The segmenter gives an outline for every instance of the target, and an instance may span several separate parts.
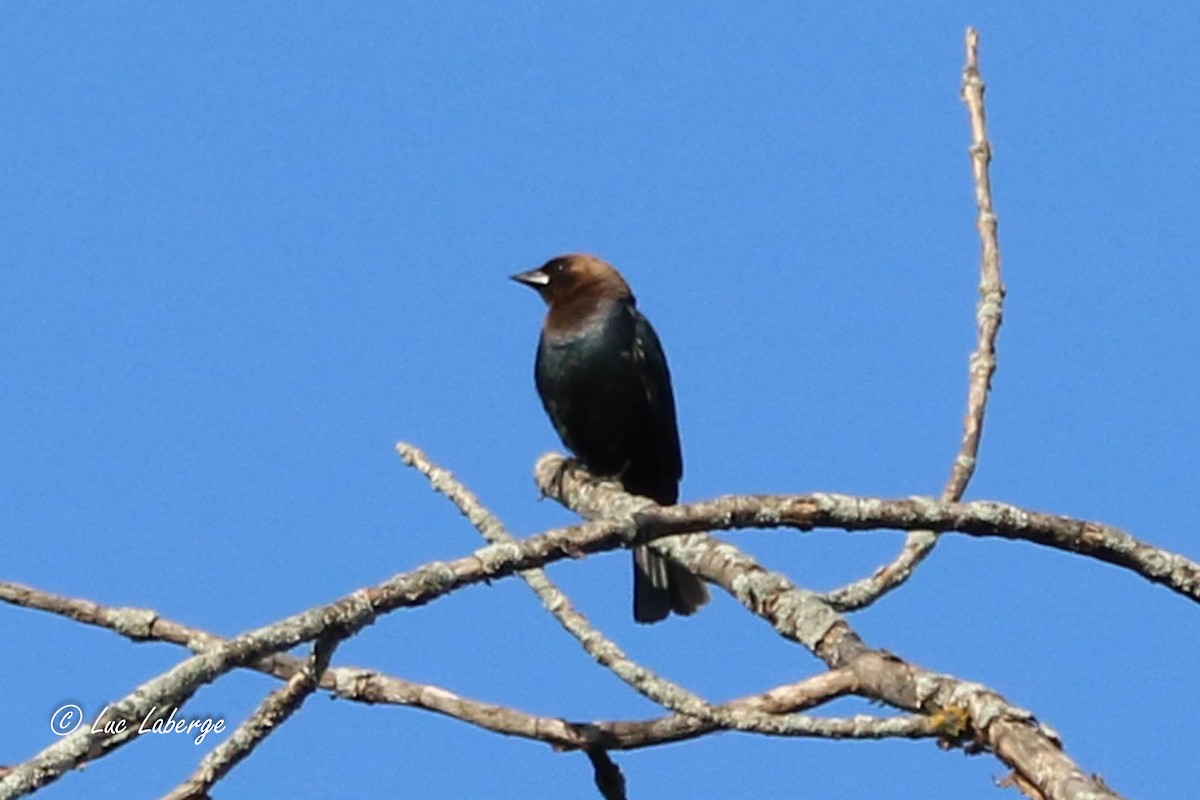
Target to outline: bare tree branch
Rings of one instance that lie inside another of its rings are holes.
[[[991,146],[987,137],[984,97],[985,88],[978,66],[978,32],[970,27],[966,35],[966,64],[963,71],[961,94],[968,111],[972,135],[971,156],[977,211],[977,227],[981,243],[979,298],[976,312],[977,344],[969,360],[969,378],[967,404],[960,447],[941,497],[942,501],[957,501],[961,499],[974,473],[991,383],[997,365],[995,344],[1001,323],[1005,290],[1002,280],[996,216],[993,209],[989,173]],[[827,593],[826,598],[833,607],[846,612],[866,607],[885,594],[903,584],[936,544],[937,535],[931,530],[917,530],[909,533],[901,551],[893,561],[881,567],[871,576]]]
[[[1117,800],[1101,781],[1085,773],[1063,753],[1057,733],[986,687],[916,667],[887,652],[870,648],[818,594],[794,586],[784,575],[766,570],[733,546],[708,536],[694,536],[686,543],[670,537],[655,541],[655,546],[696,573],[721,586],[749,610],[769,622],[782,636],[805,646],[832,669],[848,668],[858,676],[860,693],[895,707],[929,715],[936,720],[952,720],[961,713],[967,718],[958,735],[945,737],[975,749],[988,749],[1019,774],[1020,779],[1053,800]],[[656,507],[652,502],[625,494],[613,483],[593,480],[585,471],[558,456],[542,456],[534,473],[540,490],[589,518],[603,518],[610,514],[635,515],[657,535],[666,531],[693,530],[708,522],[710,527],[779,527],[803,519],[800,529],[811,527],[814,517],[842,503],[829,494],[786,498],[734,497],[688,506]],[[882,507],[875,502],[843,498],[849,502],[836,513],[840,526],[853,528]],[[970,504],[917,501],[878,501],[898,512],[908,503],[912,510],[936,506],[953,517],[956,510],[1000,504]],[[936,515],[924,515],[919,527],[948,530],[948,518],[935,520]],[[706,506],[703,519],[684,522],[697,506]],[[896,515],[911,522],[915,519],[906,512]]]
[[[554,530],[519,543],[492,545],[449,563],[436,562],[397,576],[376,586],[250,632],[191,658],[139,687],[109,708],[113,719],[137,725],[157,707],[181,707],[198,688],[234,668],[248,666],[267,655],[283,651],[337,628],[349,636],[372,622],[376,615],[402,607],[421,605],[458,588],[583,553],[611,550],[626,543],[636,535],[636,524],[631,520],[607,520]],[[0,779],[0,800],[20,796],[60,777],[64,772],[123,745],[133,736],[129,731],[116,735],[81,728],[54,743]],[[741,728],[747,722],[742,718],[729,719],[718,710],[718,722]],[[706,709],[682,702],[679,706],[703,714]]]
[[[1114,526],[1030,510],[992,501],[944,502],[930,498],[880,499],[825,493],[798,495],[736,495],[688,504],[660,507],[647,499],[624,494],[616,484],[594,479],[577,464],[556,454],[545,454],[535,467],[537,483],[547,495],[562,500],[569,495],[556,489],[555,482],[571,481],[570,507],[592,519],[632,518],[643,540],[656,540],[667,535],[709,530],[794,528],[805,532],[818,528],[838,528],[853,532],[885,529],[908,530],[928,529],[968,535],[1026,541],[1064,551],[1086,555],[1129,570],[1195,601],[1200,601],[1200,563],[1141,541]],[[655,545],[673,553],[688,548],[685,543],[657,541]],[[698,543],[704,538],[685,537]]]
[[[646,538],[705,527],[774,527],[787,524],[802,530],[830,524],[858,530],[885,525],[903,528],[917,525],[1044,542],[1063,549],[1097,553],[1109,560],[1158,563],[1161,582],[1195,597],[1197,566],[1178,556],[1164,554],[1112,528],[992,503],[947,504],[923,499],[884,501],[824,495],[779,498],[767,497],[732,498],[662,509],[643,499],[624,495],[609,484],[586,480],[586,473],[569,467],[560,457],[548,457],[539,462],[539,474],[544,492],[569,488],[577,494],[570,503],[578,509],[589,499],[605,505],[607,512],[637,516],[637,522],[606,520],[554,531],[516,545],[491,547],[447,565],[432,565],[399,577],[367,594],[380,599],[380,607],[422,603],[458,585],[506,574],[519,565],[542,563],[582,551],[609,549],[632,537],[631,530],[644,529]],[[659,544],[680,560],[725,587],[751,609],[769,619],[784,634],[816,650],[843,622],[814,594],[795,589],[783,578],[761,569],[728,546],[703,535],[670,538]],[[111,611],[78,601],[61,605],[60,611],[78,619],[93,615],[131,636],[146,637],[157,622],[152,612],[125,609]],[[5,586],[8,599],[29,598],[29,591]],[[1004,725],[1030,726],[1028,715],[1007,713],[1014,718]],[[13,769],[5,782],[25,779],[27,764]],[[1024,760],[1047,760],[1043,746]],[[1008,761],[1018,757],[999,748],[997,752]],[[847,664],[855,660],[843,652],[836,657]],[[989,692],[980,708],[994,706]],[[241,653],[249,664],[257,652]],[[680,540],[692,539],[692,554]],[[919,704],[896,705],[925,711]],[[179,638],[190,642],[194,637],[186,633]],[[1064,766],[1050,758],[1057,771]]]
[[[441,687],[417,683],[363,668],[344,666],[329,668],[321,677],[320,688],[342,699],[370,704],[386,704],[412,707],[454,717],[498,733],[536,739],[565,747],[582,746],[582,742],[564,721],[535,716],[493,704],[467,699]],[[230,641],[212,633],[167,619],[148,609],[106,607],[90,601],[71,598],[16,584],[0,582],[0,599],[14,605],[56,613],[84,623],[107,628],[138,642],[157,641],[181,645],[199,653],[225,645]],[[247,666],[287,682],[304,672],[307,662],[286,653],[277,653],[257,660]]]
[[[519,571],[519,576],[526,582],[564,629],[576,639],[590,656],[640,694],[670,710],[707,719],[716,713],[708,702],[677,684],[670,682],[629,658],[615,642],[596,629],[573,605],[562,591],[555,586],[541,569]],[[496,516],[489,511],[478,498],[449,472],[433,463],[424,452],[412,445],[403,442],[396,444],[396,450],[404,462],[421,472],[430,482],[432,487],[451,501],[489,542],[496,544],[512,544],[516,542]]]
[[[740,708],[750,708],[770,714],[786,714],[816,707],[839,697],[855,693],[857,689],[857,679],[851,670],[831,670],[788,685],[779,687],[764,693],[731,701],[724,706],[735,713]],[[652,721],[597,723],[589,725],[589,741],[594,741],[607,749],[636,749],[650,745],[689,739],[720,729],[718,725],[710,721],[679,714],[672,714]]]
[[[1108,526],[1028,511],[997,503],[943,503],[922,499],[885,501],[826,495],[787,497],[738,497],[660,509],[648,501],[622,494],[609,484],[585,481],[586,473],[566,465],[559,456],[541,459],[538,472],[543,491],[552,494],[570,487],[569,505],[581,511],[592,496],[608,503],[600,509],[626,516],[554,530],[516,544],[492,545],[454,562],[430,564],[375,587],[250,633],[188,660],[115,705],[114,716],[133,721],[141,720],[156,705],[184,702],[199,686],[230,670],[316,637],[337,623],[354,632],[379,614],[402,606],[419,605],[459,587],[581,553],[613,549],[633,539],[641,527],[645,539],[704,528],[761,527],[842,527],[853,530],[883,527],[953,530],[978,535],[1019,538],[1090,555],[1127,567],[1194,599],[1200,598],[1200,568],[1183,557],[1161,551]],[[757,613],[764,615],[782,632],[818,651],[821,640],[844,621],[814,594],[797,590],[782,577],[737,559],[737,550],[703,536],[692,536],[692,544],[676,539],[658,545],[685,564],[726,587]],[[17,796],[47,782],[82,761],[120,745],[129,738],[79,731],[62,739],[0,780],[0,798]],[[117,624],[140,636],[149,616],[125,611]],[[721,723],[746,730],[746,721],[719,717]],[[830,666],[850,663],[843,652]]]
[[[136,736],[145,719],[183,706],[198,688],[234,668],[246,665],[270,652],[278,652],[335,630],[349,634],[372,622],[377,610],[368,592],[357,592],[334,603],[313,609],[243,635],[218,647],[187,659],[166,672],[146,682],[109,707],[109,720],[125,722],[120,733],[111,734],[102,728],[82,726],[16,767],[0,781],[0,800],[19,797],[58,778],[66,771],[113,751]]]
[[[707,701],[676,684],[669,682],[630,658],[610,639],[593,626],[541,569],[529,569],[517,573],[564,629],[574,637],[591,657],[640,694],[677,712],[701,711],[704,719],[711,720],[716,713]],[[511,543],[516,541],[496,515],[486,508],[480,499],[449,472],[433,463],[421,449],[404,442],[398,442],[395,449],[402,460],[425,476],[433,489],[448,498],[490,544]],[[603,747],[591,742],[584,750],[593,766],[595,783],[603,798],[626,798],[624,776]]]
[[[449,716],[494,732],[545,742],[562,749],[579,749],[599,743],[607,749],[634,749],[694,737],[721,728],[717,723],[684,714],[672,714],[652,720],[578,723],[534,715],[507,707],[465,698],[445,688],[412,682],[359,667],[329,667],[320,680],[320,688],[342,699],[371,704],[387,704],[412,707]],[[0,598],[19,606],[50,611],[115,631],[109,620],[133,615],[154,620],[150,626],[138,626],[134,641],[162,641],[192,648],[200,653],[228,644],[228,639],[160,617],[147,609],[115,609],[14,584],[0,583]],[[775,715],[807,709],[854,692],[855,679],[851,672],[834,670],[726,704],[732,711],[744,706]],[[308,662],[285,653],[276,653],[246,666],[288,682],[302,676]],[[88,608],[91,614],[79,615],[80,608]],[[578,731],[587,728],[586,738]]]
[[[779,735],[818,735],[837,737],[873,735],[907,735],[911,732],[927,735],[928,723],[924,721],[857,719],[849,722],[813,719],[797,715],[783,717],[759,712],[753,705],[742,704],[735,709],[713,705],[677,684],[667,680],[629,658],[617,644],[597,630],[549,580],[540,568],[518,573],[531,587],[564,628],[575,637],[592,657],[640,694],[672,711],[721,727]],[[490,542],[511,544],[517,541],[475,495],[449,472],[433,463],[423,451],[408,443],[398,443],[396,449],[403,460],[426,476],[434,489],[448,498]]]

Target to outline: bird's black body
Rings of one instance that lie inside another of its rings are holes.
[[[587,328],[577,332],[542,335],[535,364],[536,385],[550,419],[564,444],[598,475],[619,476],[625,489],[664,505],[676,503],[682,463],[670,377],[662,347],[652,326],[630,301],[613,300],[601,306]]]
[[[549,306],[535,361],[535,380],[539,395],[553,425],[565,445],[596,475],[617,478],[625,490],[667,506],[677,501],[682,462],[671,381],[663,349],[651,324],[636,308],[636,302],[627,284],[611,266],[591,256],[572,255],[553,259],[538,269],[513,277],[537,289]],[[645,546],[635,548],[634,616],[638,622],[656,622],[671,613],[690,614],[709,599],[703,583],[684,568]]]

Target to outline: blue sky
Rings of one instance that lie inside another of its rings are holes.
[[[1195,300],[1200,291],[1195,259],[1197,13],[1190,3],[1047,8],[1040,4],[571,4],[215,4],[7,4],[0,13],[0,346],[5,364],[0,419],[0,577],[110,605],[135,605],[228,636],[480,544],[476,533],[392,453],[395,440],[412,441],[468,482],[519,536],[569,522],[572,515],[538,498],[529,473],[538,453],[559,447],[533,392],[531,366],[542,304],[506,277],[566,250],[594,251],[622,269],[663,339],[674,372],[689,501],[732,492],[840,491],[885,497],[939,492],[957,445],[974,324],[978,246],[959,81],[964,27],[980,27],[1008,303],[979,471],[968,494],[1112,523],[1169,550],[1200,558]],[[1178,798],[1192,791],[1194,684],[1200,614],[1190,602],[1118,569],[1029,545],[948,537],[907,587],[852,620],[869,642],[924,666],[986,683],[1059,730],[1076,762],[1133,798]],[[220,796],[593,797],[586,760],[419,712],[316,698],[220,786]],[[584,655],[511,579],[387,617],[340,649],[337,659],[534,712],[573,719],[641,718],[654,710]],[[617,756],[634,796],[983,797],[1003,768],[993,758],[940,752],[931,742],[831,743],[729,735]],[[629,618],[628,556],[618,552],[551,569],[583,611],[647,665],[716,701],[795,681],[820,667],[722,596],[696,618],[640,629]],[[184,654],[18,608],[0,608],[0,764],[20,762],[50,742],[49,714],[69,700],[91,713],[172,665]],[[812,589],[830,589],[891,557],[900,535],[730,533],[738,545]],[[43,790],[45,798],[156,796],[188,774],[205,749],[153,736]],[[257,674],[235,674],[202,691],[186,709],[237,722],[276,684]]]

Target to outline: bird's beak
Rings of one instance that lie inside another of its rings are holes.
[[[539,268],[510,276],[512,280],[539,290],[547,286],[550,281],[550,277],[543,271]]]

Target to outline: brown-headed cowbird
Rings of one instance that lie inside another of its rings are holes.
[[[608,263],[590,255],[572,254],[552,259],[536,269],[513,276],[514,280],[536,289],[549,308],[543,325],[535,363],[535,381],[540,398],[562,442],[597,476],[616,477],[627,492],[646,497],[663,506],[677,502],[682,461],[670,375],[660,341],[648,320],[637,310],[634,296],[622,276]],[[657,622],[673,611],[687,616],[709,600],[704,582],[677,563],[642,545],[634,549],[634,620],[643,623]]]

